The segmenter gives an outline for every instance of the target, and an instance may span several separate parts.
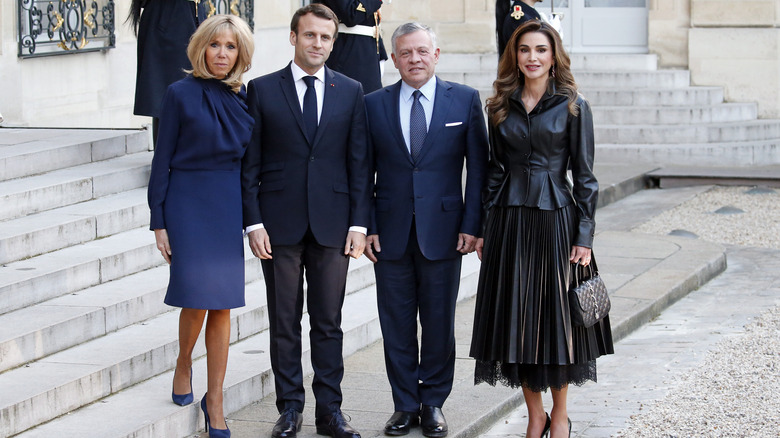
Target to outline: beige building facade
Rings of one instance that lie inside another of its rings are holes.
[[[758,102],[761,117],[780,117],[780,0],[743,0],[738,2],[721,0],[558,0],[555,5],[583,4],[620,6],[623,1],[646,8],[647,27],[637,26],[637,32],[647,32],[638,39],[647,41],[646,51],[658,54],[661,67],[690,69],[693,85],[716,85],[725,87],[727,101]],[[132,116],[136,61],[136,40],[125,21],[130,0],[117,0],[115,4],[115,48],[95,52],[25,58],[19,57],[19,9],[21,4],[32,0],[0,0],[0,111],[5,119],[4,126],[134,128],[149,123],[149,118]],[[415,20],[427,23],[436,30],[442,51],[446,53],[481,53],[494,51],[494,0],[394,0],[383,7],[383,29],[386,40],[399,23]],[[256,54],[246,80],[279,69],[292,59],[292,49],[288,41],[289,19],[302,0],[254,0]],[[576,36],[587,40],[593,21],[593,15],[589,26],[572,27],[585,34]],[[620,15],[605,15],[604,26],[620,23]],[[572,13],[563,20],[578,20],[578,14]],[[605,51],[620,51],[619,47],[604,47]]]

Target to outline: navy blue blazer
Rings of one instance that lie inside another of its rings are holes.
[[[406,249],[413,217],[415,221],[418,241],[423,255],[430,260],[439,260],[457,257],[462,254],[456,251],[458,232],[479,236],[481,231],[481,192],[485,181],[488,145],[485,121],[478,92],[466,86],[437,79],[436,92],[432,117],[422,150],[415,163],[411,157],[401,131],[399,108],[400,81],[366,96],[366,108],[369,119],[373,166],[376,176],[370,234],[378,234],[382,251],[376,255],[381,259],[392,260],[400,258]],[[462,186],[464,159],[467,171],[465,193]]]
[[[243,86],[239,93],[235,93],[224,83],[215,79],[202,79],[189,76],[168,87],[163,99],[158,141],[152,161],[148,193],[148,200],[151,211],[150,229],[165,229],[164,205],[169,185],[170,169],[236,171],[240,169],[241,161],[250,138],[253,121],[247,111]]]
[[[365,110],[362,88],[358,82],[325,67],[325,91],[319,125],[315,139],[310,143],[305,134],[303,118],[289,64],[286,68],[250,81],[247,92],[249,111],[255,121],[252,137],[242,163],[242,182],[244,227],[263,222],[273,245],[293,245],[300,242],[310,226],[317,243],[330,247],[344,247],[349,226],[369,226],[370,184]]]

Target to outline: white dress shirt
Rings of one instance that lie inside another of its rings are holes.
[[[407,149],[411,154],[410,143],[410,118],[411,110],[414,100],[413,93],[415,89],[409,85],[402,81],[399,97],[399,114],[401,127],[403,136]],[[422,94],[419,99],[425,113],[426,121],[426,132],[430,127],[436,90],[436,77],[435,75],[419,89]]]
[[[325,75],[325,71],[324,67],[320,68],[315,74],[311,75],[307,73],[293,62],[292,61],[291,66],[293,79],[296,87],[297,95],[301,111],[303,111],[303,105],[305,93],[307,89],[307,85],[303,79],[306,76],[314,76],[316,79],[314,85],[317,101],[317,110],[318,124],[321,118],[325,89],[324,79]]]

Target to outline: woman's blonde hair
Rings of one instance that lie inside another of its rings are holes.
[[[497,79],[493,82],[494,95],[487,99],[486,108],[490,122],[493,126],[497,126],[507,118],[509,110],[509,99],[516,89],[523,87],[525,77],[519,72],[517,54],[520,39],[525,33],[536,32],[544,34],[550,42],[553,53],[553,62],[554,76],[551,71],[549,82],[555,85],[556,94],[563,95],[568,98],[569,113],[575,116],[579,113],[576,103],[578,95],[577,86],[570,68],[570,59],[564,48],[559,35],[549,24],[538,20],[529,20],[518,28],[513,33],[499,62]]]
[[[243,84],[242,75],[250,69],[254,48],[254,40],[251,30],[244,20],[237,16],[220,14],[212,16],[203,22],[192,36],[187,48],[187,54],[193,69],[185,71],[195,77],[207,79],[219,79],[231,88],[234,92],[238,92]],[[208,69],[205,57],[206,49],[213,40],[223,33],[231,33],[234,37],[238,46],[238,54],[235,65],[225,78],[217,78]]]

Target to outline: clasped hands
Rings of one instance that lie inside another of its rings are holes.
[[[463,233],[459,233],[456,249],[459,253],[466,254],[473,252],[476,248],[476,246],[478,239],[474,236]],[[381,252],[381,246],[378,234],[373,234],[366,237],[365,253],[367,258],[376,264],[378,260],[375,254]]]
[[[249,244],[254,256],[263,259],[272,259],[272,250],[269,236],[267,232],[263,227],[252,231],[248,235]],[[344,255],[348,255],[356,259],[362,255],[366,246],[366,236],[360,232],[350,231],[348,233],[344,249]]]

